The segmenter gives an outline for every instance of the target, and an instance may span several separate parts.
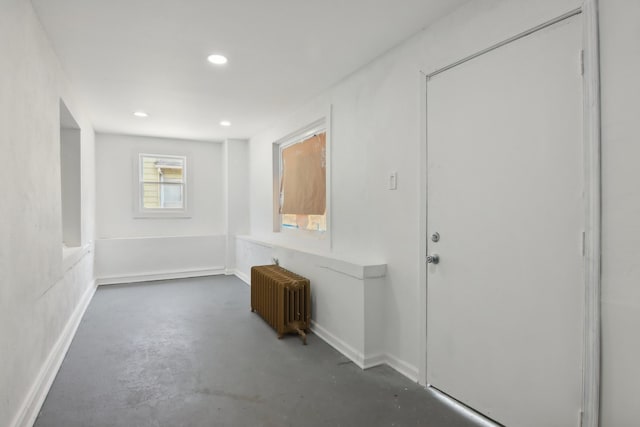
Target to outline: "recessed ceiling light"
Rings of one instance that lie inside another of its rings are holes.
[[[220,125],[223,126],[227,127],[231,126],[231,122],[226,120],[224,120],[220,122]]]
[[[218,54],[213,54],[208,56],[207,60],[213,64],[220,65],[227,64],[228,60],[225,56]]]
[[[145,118],[149,116],[148,115],[146,112],[142,111],[137,111],[133,113],[135,115],[133,116]]]

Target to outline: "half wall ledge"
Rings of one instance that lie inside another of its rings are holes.
[[[370,260],[355,259],[352,257],[343,257],[311,250],[298,248],[285,243],[281,243],[270,239],[257,237],[248,235],[238,235],[236,240],[249,242],[264,248],[270,249],[273,254],[282,253],[289,251],[315,257],[320,262],[318,267],[334,271],[360,280],[367,279],[381,278],[386,276],[387,264]],[[264,263],[272,263],[272,259],[265,259]],[[270,258],[277,258],[281,261],[276,255]]]
[[[314,333],[363,369],[385,363],[385,359],[378,356],[384,353],[386,264],[364,262],[360,260],[344,259],[332,254],[320,253],[297,248],[253,236],[236,236],[236,275],[249,284],[251,266],[271,264],[276,257],[282,267],[308,278],[311,282],[312,308],[312,329]]]

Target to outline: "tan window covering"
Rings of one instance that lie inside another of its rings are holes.
[[[287,147],[282,150],[282,167],[281,190],[282,203],[280,213],[285,214],[312,215],[321,215],[325,213],[326,207],[326,132],[313,136],[299,143]]]

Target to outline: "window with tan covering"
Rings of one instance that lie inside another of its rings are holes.
[[[326,211],[327,200],[326,181],[326,131],[322,130],[300,138],[291,143],[280,146],[280,205],[279,210],[281,228],[309,230],[323,232],[327,230]]]

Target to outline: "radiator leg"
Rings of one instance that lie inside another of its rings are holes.
[[[307,345],[306,335],[305,331],[299,328],[296,328],[297,333],[298,333],[303,341],[303,344],[306,345]]]

